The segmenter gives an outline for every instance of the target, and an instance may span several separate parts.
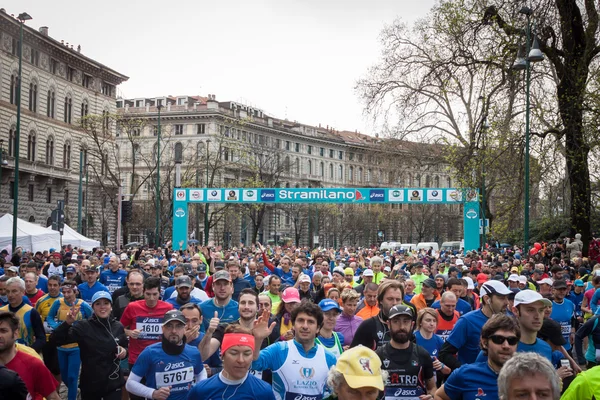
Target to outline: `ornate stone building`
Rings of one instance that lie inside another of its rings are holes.
[[[129,78],[82,54],[80,45],[76,47],[50,37],[47,26],[36,30],[25,24],[23,41],[21,111],[18,217],[43,226],[49,226],[51,211],[56,208],[58,200],[64,200],[66,221],[74,229],[78,229],[80,157],[83,161],[81,228],[87,236],[108,243],[114,243],[116,228],[116,213],[105,196],[114,194],[99,190],[98,184],[106,168],[106,160],[95,151],[91,136],[82,126],[82,118],[95,115],[105,116],[101,142],[108,152],[114,148],[114,128],[107,117],[116,111],[115,99],[117,86]],[[0,181],[0,214],[12,213],[17,111],[16,103],[19,55],[19,35],[20,23],[2,9],[0,15],[0,142],[3,156]],[[86,171],[89,181],[85,179]]]

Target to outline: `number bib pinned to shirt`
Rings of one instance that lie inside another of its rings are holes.
[[[136,329],[140,330],[140,334],[138,338],[142,340],[160,340],[162,332],[163,317],[136,317]]]
[[[189,390],[194,382],[194,370],[192,364],[186,361],[174,363],[169,363],[158,366],[158,370],[155,374],[156,384],[158,389],[171,386],[171,392],[182,390]]]

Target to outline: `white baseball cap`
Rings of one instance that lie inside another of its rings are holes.
[[[518,280],[520,283],[527,284],[528,280],[527,282],[527,277],[526,277],[522,275],[520,276],[518,276]]]
[[[374,277],[374,274],[372,270],[370,269],[366,269],[367,270],[364,270],[362,275],[364,276],[362,277]]]
[[[541,285],[542,284],[547,284],[551,286],[553,285],[553,280],[550,278],[545,278],[536,282]]]
[[[463,278],[467,283],[467,289],[470,290],[474,290],[474,282],[472,278],[467,276]]]
[[[508,281],[517,282],[519,282],[519,275],[515,274],[511,274],[508,278]]]
[[[489,295],[508,295],[513,292],[505,286],[502,282],[493,280],[488,281],[484,282],[480,289],[480,296]]]
[[[533,290],[526,289],[528,290],[523,290],[519,292],[515,295],[514,304],[515,307],[521,304],[531,304],[540,301],[546,306],[550,306],[552,305],[551,301],[545,298],[539,293]]]
[[[464,265],[464,261],[462,259],[458,259],[457,258],[456,263],[457,266]]]

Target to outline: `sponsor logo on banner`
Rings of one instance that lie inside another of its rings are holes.
[[[252,189],[242,190],[242,200],[245,201],[258,201],[258,195],[257,190]]]
[[[461,202],[462,200],[462,192],[461,190],[453,189],[448,189],[446,193],[446,201],[449,202]]]
[[[466,212],[466,217],[469,219],[474,219],[478,217],[478,214],[476,210],[472,209],[471,209]]]
[[[477,190],[473,189],[470,189],[466,191],[466,202],[470,202],[475,201],[478,199],[478,194]]]
[[[423,191],[421,190],[410,190],[409,193],[409,200],[413,202],[421,202],[423,199]]]
[[[272,189],[262,189],[261,192],[260,200],[264,202],[271,202],[275,201],[275,196],[276,198],[275,191]]]
[[[384,190],[378,189],[374,190],[370,190],[369,195],[369,200],[372,202],[383,202],[385,198],[385,195]]]
[[[442,195],[442,191],[438,189],[434,189],[436,190],[427,190],[427,201],[438,202],[436,201],[441,201],[443,200]]]
[[[239,199],[239,197],[238,190],[236,190],[226,189],[226,195],[227,193],[226,201],[238,201]]]
[[[360,201],[364,200],[364,197],[363,197],[361,192],[359,190],[355,190],[355,199],[356,201]]]
[[[193,189],[192,189],[189,191],[190,195],[190,201],[192,202],[203,201],[204,199],[203,190]]]
[[[175,216],[179,218],[185,217],[185,212],[183,208],[177,208],[175,212]]]
[[[396,190],[388,190],[388,201],[393,202],[400,202],[404,201],[404,191],[399,189],[394,189]]]
[[[186,199],[186,191],[184,190],[176,190],[176,200],[179,201],[185,201]]]
[[[208,189],[207,192],[207,200],[210,201],[221,201],[221,190],[213,189]]]

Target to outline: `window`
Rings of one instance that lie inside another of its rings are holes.
[[[28,136],[27,155],[27,160],[32,162],[35,161],[36,149],[36,135],[34,131],[31,131]]]
[[[299,143],[295,143],[295,152],[300,152],[300,145]]]
[[[36,49],[31,48],[30,51],[30,63],[36,66],[39,66],[39,62],[40,54],[38,50]]]
[[[291,142],[287,141],[285,143],[285,150],[289,151],[290,149],[290,143]]]
[[[34,201],[34,184],[29,184],[28,187],[28,201]]]
[[[333,164],[329,164],[329,177],[330,179],[334,179],[334,169]]]
[[[29,110],[33,112],[37,112],[37,82],[31,82],[29,88]]]
[[[284,168],[285,172],[289,174],[290,172],[290,158],[286,156],[285,160],[284,161]]]
[[[186,99],[184,98],[180,98],[178,99],[177,100],[177,105],[181,106],[186,104]]]
[[[329,152],[329,158],[334,158],[334,150],[330,149]]]
[[[349,179],[351,182],[354,181],[354,168],[355,167],[351,166],[349,168]]]
[[[102,94],[107,96],[112,97],[115,91],[114,90],[114,86],[108,83],[104,82],[103,81],[101,88],[101,90]],[[162,104],[161,103],[160,99],[158,102],[158,105]]]
[[[58,61],[54,59],[50,59],[50,72],[55,75],[58,73],[59,67],[59,63]]]
[[[20,41],[15,37],[12,37],[12,52],[11,52],[13,56],[19,56],[19,45]]]
[[[363,161],[363,156],[362,154],[358,154],[358,161],[361,162]]]
[[[67,188],[64,192],[64,204],[69,204],[69,191]]]
[[[89,106],[87,100],[84,100],[81,104],[81,120],[82,126],[84,126],[85,127],[87,123],[86,117],[88,116],[89,110]]]
[[[109,130],[110,124],[110,119],[109,112],[106,110],[105,109],[102,113],[102,132],[105,134],[107,134]]]
[[[132,129],[132,136],[137,137],[141,135],[141,128],[137,127],[136,127]]]
[[[14,181],[11,181],[9,184],[9,199],[14,199]]]
[[[319,168],[319,176],[323,178],[325,177],[324,170],[324,164],[325,163],[321,162]]]
[[[206,132],[206,126],[203,122],[202,124],[197,124],[196,126],[197,134],[205,134]]]
[[[348,152],[348,157],[349,161],[353,161],[354,159],[354,153],[350,152],[349,154]]]
[[[323,157],[324,157],[325,153],[325,149],[321,147],[319,151],[320,156]]]
[[[339,160],[343,160],[343,153],[342,151],[338,151],[338,158]]]
[[[312,175],[313,171],[312,173],[312,161],[310,160],[308,160],[307,169],[307,173],[310,175]]]
[[[338,179],[343,179],[343,167],[341,164],[338,169]]]
[[[363,176],[363,171],[361,167],[359,167],[358,172],[358,182],[362,182]]]
[[[63,168],[66,169],[70,169],[71,165],[71,144],[67,141],[63,146]]]
[[[11,126],[9,130],[8,149],[8,155],[14,157],[16,154],[16,128],[15,126]]]
[[[46,202],[48,203],[52,203],[52,189],[51,187],[47,187],[46,194]]]
[[[9,100],[10,104],[16,104],[17,83],[18,79],[16,73],[11,74],[10,83]]]
[[[45,154],[46,158],[46,164],[49,165],[53,165],[54,163],[54,142],[53,137],[50,136],[46,141],[46,150]]]
[[[106,176],[108,172],[108,153],[104,152],[102,155],[101,162],[101,166],[100,171],[102,176]]]
[[[75,69],[69,66],[67,66],[67,72],[66,79],[71,82],[73,82],[75,74]]]
[[[144,101],[142,100],[136,100],[135,103],[135,107],[138,108],[143,107],[144,103]]]
[[[313,146],[309,145],[307,147],[307,152],[309,155],[312,154],[312,147]]]
[[[175,144],[174,151],[174,161],[177,162],[182,162],[183,160],[183,147],[182,143],[178,142]]]
[[[92,78],[90,75],[84,74],[83,73],[82,82],[82,86],[86,88],[89,88],[91,84],[92,80]]]
[[[65,97],[64,102],[64,122],[70,124],[72,120],[72,100],[70,96],[69,95]]]
[[[175,131],[175,135],[183,135],[183,124],[176,124],[174,127]]]
[[[280,139],[276,139],[275,141],[275,145],[274,147],[278,149],[282,148],[281,147],[281,141]]]
[[[55,116],[55,93],[54,89],[49,89],[47,95],[47,117],[54,118]]]

